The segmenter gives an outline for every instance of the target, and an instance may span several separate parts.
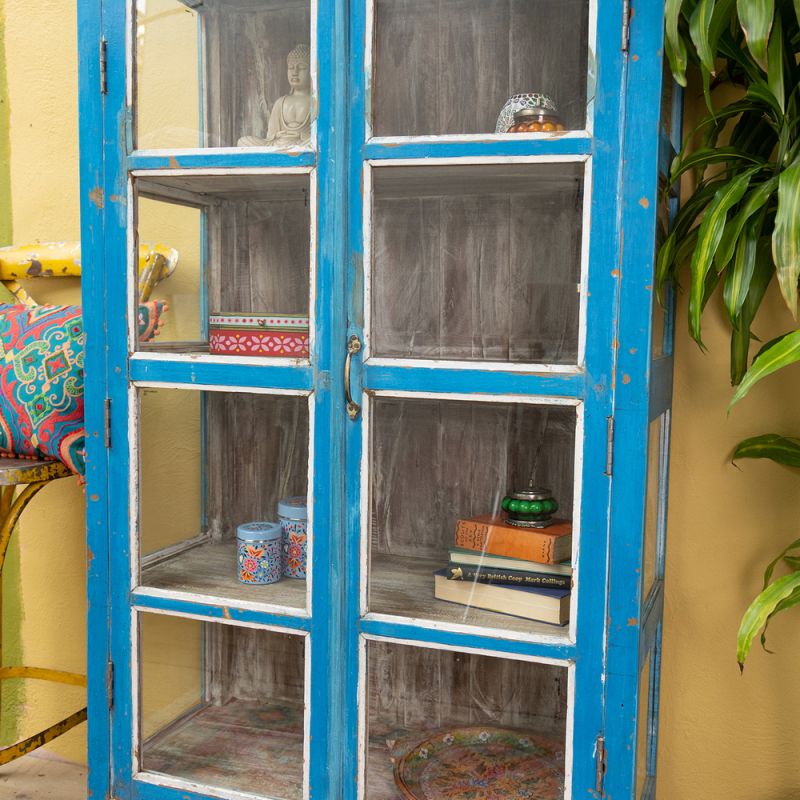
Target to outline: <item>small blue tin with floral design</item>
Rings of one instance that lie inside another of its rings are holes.
[[[308,520],[307,500],[305,496],[282,498],[278,504],[278,514],[283,535],[284,576],[295,578],[306,578],[307,570]]]
[[[238,572],[240,581],[249,584],[268,584],[278,582],[283,574],[282,551],[282,534],[280,522],[256,521],[237,526],[238,554]]]

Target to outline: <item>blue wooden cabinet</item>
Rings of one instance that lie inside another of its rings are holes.
[[[87,381],[91,796],[121,800],[483,798],[654,798],[672,365],[672,312],[654,300],[654,256],[659,226],[667,226],[676,199],[661,196],[661,181],[680,135],[680,100],[663,66],[662,3],[586,0],[88,0],[80,3],[81,181]],[[502,546],[455,533],[460,520],[499,514],[506,493],[532,485],[549,488],[572,535],[570,565],[537,567],[533,548],[555,530],[520,528]],[[284,531],[283,560],[307,564],[306,578],[254,583],[267,549],[251,541],[238,557],[236,530],[243,522],[276,520],[281,498],[307,497],[309,524]],[[433,574],[470,556],[495,569],[572,576],[569,598],[456,580]],[[136,247],[153,242],[178,252],[174,272],[164,265],[149,308],[136,307]],[[546,112],[509,120],[540,125],[510,134],[494,127],[506,100],[516,93],[546,93]],[[286,314],[310,318],[309,351],[272,324]],[[265,324],[215,335],[208,322],[216,311]],[[160,316],[157,337],[141,331],[145,315]]]

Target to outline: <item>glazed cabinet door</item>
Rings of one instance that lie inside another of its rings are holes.
[[[363,0],[351,5],[350,209],[349,337],[360,344],[351,380],[358,408],[347,428],[348,478],[348,564],[356,565],[347,595],[348,653],[359,680],[348,688],[349,772],[359,777],[342,795],[358,799],[504,797],[556,800],[603,795],[605,585],[611,470],[608,461],[618,264],[617,183],[620,164],[619,102],[624,90],[620,37],[623,3],[600,0],[433,0]]]
[[[329,759],[340,673],[329,668],[337,637],[338,597],[334,578],[341,503],[339,458],[343,411],[341,365],[334,383],[334,344],[344,339],[339,282],[344,226],[337,207],[334,142],[336,9],[326,0],[104,0],[99,23],[106,69],[101,89],[105,148],[102,153],[103,247],[93,254],[102,259],[106,294],[108,511],[110,626],[108,647],[110,779],[97,795],[134,800],[225,797],[289,800],[335,796],[339,778]]]

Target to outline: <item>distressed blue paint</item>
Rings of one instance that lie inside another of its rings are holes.
[[[608,564],[608,514],[611,486],[606,474],[608,417],[612,414],[612,399],[618,283],[620,202],[618,188],[621,165],[623,135],[620,130],[624,105],[625,61],[620,49],[623,5],[617,0],[600,0],[598,7],[596,61],[597,75],[594,108],[595,114],[587,313],[585,422],[584,427],[579,570],[579,601],[577,621],[578,654],[575,671],[576,698],[573,741],[574,749],[572,798],[592,797],[596,783],[596,740],[604,732],[603,703],[605,659],[606,587]]]
[[[567,662],[575,659],[577,655],[577,647],[568,641],[548,643],[527,640],[523,641],[499,638],[480,632],[473,633],[455,632],[418,626],[400,621],[392,621],[363,618],[358,625],[360,632],[374,636],[412,641],[422,644],[437,644],[445,647],[490,650],[499,654],[520,655],[536,658],[547,658]],[[565,633],[565,629],[554,628],[554,633]]]
[[[671,358],[651,365],[653,288],[659,164],[665,164],[660,109],[663,61],[663,3],[650,2],[637,5],[632,21],[627,86],[623,183],[622,251],[617,369],[615,383],[615,457],[611,520],[608,645],[608,672],[606,690],[607,772],[605,786],[607,797],[632,798],[635,792],[637,731],[640,708],[649,698],[638,696],[639,674],[663,604],[659,586],[646,604],[642,582],[643,542],[647,477],[647,447],[650,419],[669,404]]]
[[[536,373],[514,372],[511,366],[508,371],[487,371],[474,367],[463,369],[433,368],[414,366],[414,361],[407,361],[408,366],[389,366],[366,363],[363,368],[365,385],[372,391],[401,391],[465,393],[479,395],[514,394],[526,395],[531,394],[569,399],[574,399],[584,396],[585,375],[581,372],[569,373]]]
[[[265,359],[263,364],[239,364],[227,362],[223,356],[217,361],[212,362],[165,360],[150,360],[145,357],[133,358],[129,363],[129,378],[135,382],[181,383],[189,388],[193,386],[245,386],[255,388],[271,388],[311,392],[314,385],[314,372],[310,366],[278,366]]]
[[[587,137],[530,138],[520,137],[506,140],[489,139],[483,140],[447,140],[405,141],[382,142],[378,140],[372,140],[364,146],[364,158],[371,160],[396,159],[501,157],[520,156],[584,156],[592,153],[592,139]]]
[[[176,614],[190,615],[204,617],[211,621],[222,620],[259,625],[284,627],[288,630],[306,631],[310,630],[310,617],[298,609],[297,614],[281,613],[241,608],[237,607],[233,601],[226,604],[211,601],[203,602],[188,599],[168,597],[144,593],[134,590],[131,594],[131,605],[142,611],[152,610],[172,612]]]
[[[88,762],[87,795],[98,798],[110,796],[110,730],[105,676],[110,644],[110,632],[108,606],[108,498],[106,488],[108,460],[103,440],[106,379],[103,311],[106,289],[105,282],[106,274],[103,229],[104,214],[102,206],[91,199],[104,188],[103,165],[104,118],[98,58],[79,58],[79,78],[80,192],[82,259],[82,306],[95,313],[84,313],[84,326],[87,337],[85,357],[86,497],[87,592],[87,627],[91,634],[87,637],[88,717],[88,748],[92,755]],[[97,54],[103,32],[100,3],[79,3],[78,8],[78,48],[81,53]]]
[[[227,168],[250,169],[298,167],[313,167],[316,161],[316,155],[310,151],[299,151],[292,153],[260,152],[254,149],[233,151],[220,148],[177,153],[140,151],[130,154],[126,160],[126,168],[132,171],[136,170],[193,169],[199,170]]]

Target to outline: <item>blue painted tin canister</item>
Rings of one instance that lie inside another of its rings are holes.
[[[306,578],[307,568],[308,523],[307,498],[302,496],[284,498],[278,502],[278,514],[282,531],[284,567],[283,572],[284,576],[295,578]]]
[[[237,529],[238,555],[238,570],[239,580],[244,583],[257,585],[274,583],[280,580],[283,573],[282,550],[282,530],[279,522],[265,521],[256,521],[240,525]]]

